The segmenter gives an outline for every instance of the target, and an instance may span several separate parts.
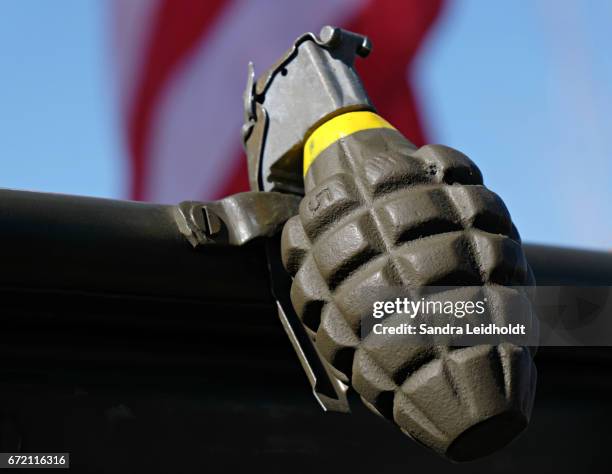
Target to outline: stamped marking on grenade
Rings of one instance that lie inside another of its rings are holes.
[[[318,209],[327,201],[328,203],[332,201],[332,196],[331,192],[328,187],[325,187],[309,199],[308,206],[309,210],[313,213],[317,212]]]

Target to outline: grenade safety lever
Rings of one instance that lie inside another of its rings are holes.
[[[363,317],[372,311],[373,302],[384,299],[389,288],[416,291],[427,287],[446,286],[460,287],[452,294],[468,298],[473,286],[490,299],[495,320],[510,319],[517,306],[534,326],[529,299],[521,288],[535,284],[522,250],[520,238],[501,199],[483,186],[482,175],[474,163],[458,151],[437,144],[417,148],[375,111],[353,67],[355,56],[366,56],[372,47],[366,37],[326,26],[319,35],[304,34],[276,65],[256,80],[251,64],[245,96],[245,121],[243,132],[252,190],[303,195],[298,214],[287,221],[280,240],[269,240],[268,249],[273,291],[278,301],[279,314],[323,407],[347,412],[345,391],[350,386],[371,410],[396,424],[405,434],[455,462],[474,459],[493,452],[511,441],[525,428],[530,417],[535,390],[536,372],[530,348],[508,343],[455,347],[448,345],[408,345],[382,338],[362,328]]]

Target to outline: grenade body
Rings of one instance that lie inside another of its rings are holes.
[[[362,320],[372,312],[372,302],[385,299],[384,288],[416,289],[433,286],[453,286],[492,289],[493,311],[502,320],[506,309],[518,305],[531,312],[528,298],[513,286],[533,286],[533,277],[522,251],[520,238],[501,199],[484,186],[480,171],[466,156],[445,146],[428,145],[418,149],[396,130],[371,112],[361,111],[334,118],[312,134],[305,147],[304,197],[298,214],[285,223],[282,239],[283,264],[293,278],[291,297],[295,309],[325,360],[336,370],[338,377],[351,385],[370,409],[393,422],[417,441],[454,460],[468,460],[490,453],[508,442],[524,429],[530,416],[535,389],[536,371],[529,348],[508,344],[455,348],[436,345],[406,345],[363,331]]]

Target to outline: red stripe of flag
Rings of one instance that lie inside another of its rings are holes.
[[[380,114],[391,123],[418,147],[426,143],[421,114],[410,83],[413,61],[427,33],[441,12],[443,0],[377,0],[370,1],[350,23],[347,28],[365,35],[371,39],[374,47],[370,56],[364,61],[357,61],[357,68],[370,98]]]
[[[148,47],[145,53],[145,60],[128,120],[128,138],[132,164],[132,197],[140,201],[146,197],[145,187],[147,166],[146,159],[148,149],[153,115],[162,90],[175,68],[179,66],[184,57],[200,42],[208,29],[212,25],[226,3],[226,0],[191,1],[161,0],[158,10],[155,16],[150,39],[147,43]]]

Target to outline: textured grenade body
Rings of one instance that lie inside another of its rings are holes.
[[[529,348],[507,344],[454,348],[435,345],[406,345],[363,332],[362,319],[372,314],[373,301],[385,299],[384,288],[415,289],[434,286],[478,287],[489,296],[495,317],[505,319],[504,310],[517,305],[530,312],[529,301],[517,287],[533,285],[533,277],[522,250],[519,236],[501,199],[483,186],[481,172],[465,155],[444,146],[430,145],[417,149],[395,129],[377,128],[356,132],[331,144],[318,155],[305,176],[305,195],[298,214],[285,223],[282,239],[283,264],[293,278],[291,297],[296,312],[311,335],[320,354],[338,372],[338,377],[349,383],[372,410],[398,424],[405,433],[437,451],[457,460],[474,458],[491,451],[513,438],[527,424],[532,408],[536,373]],[[495,436],[487,437],[486,430],[495,430]]]

